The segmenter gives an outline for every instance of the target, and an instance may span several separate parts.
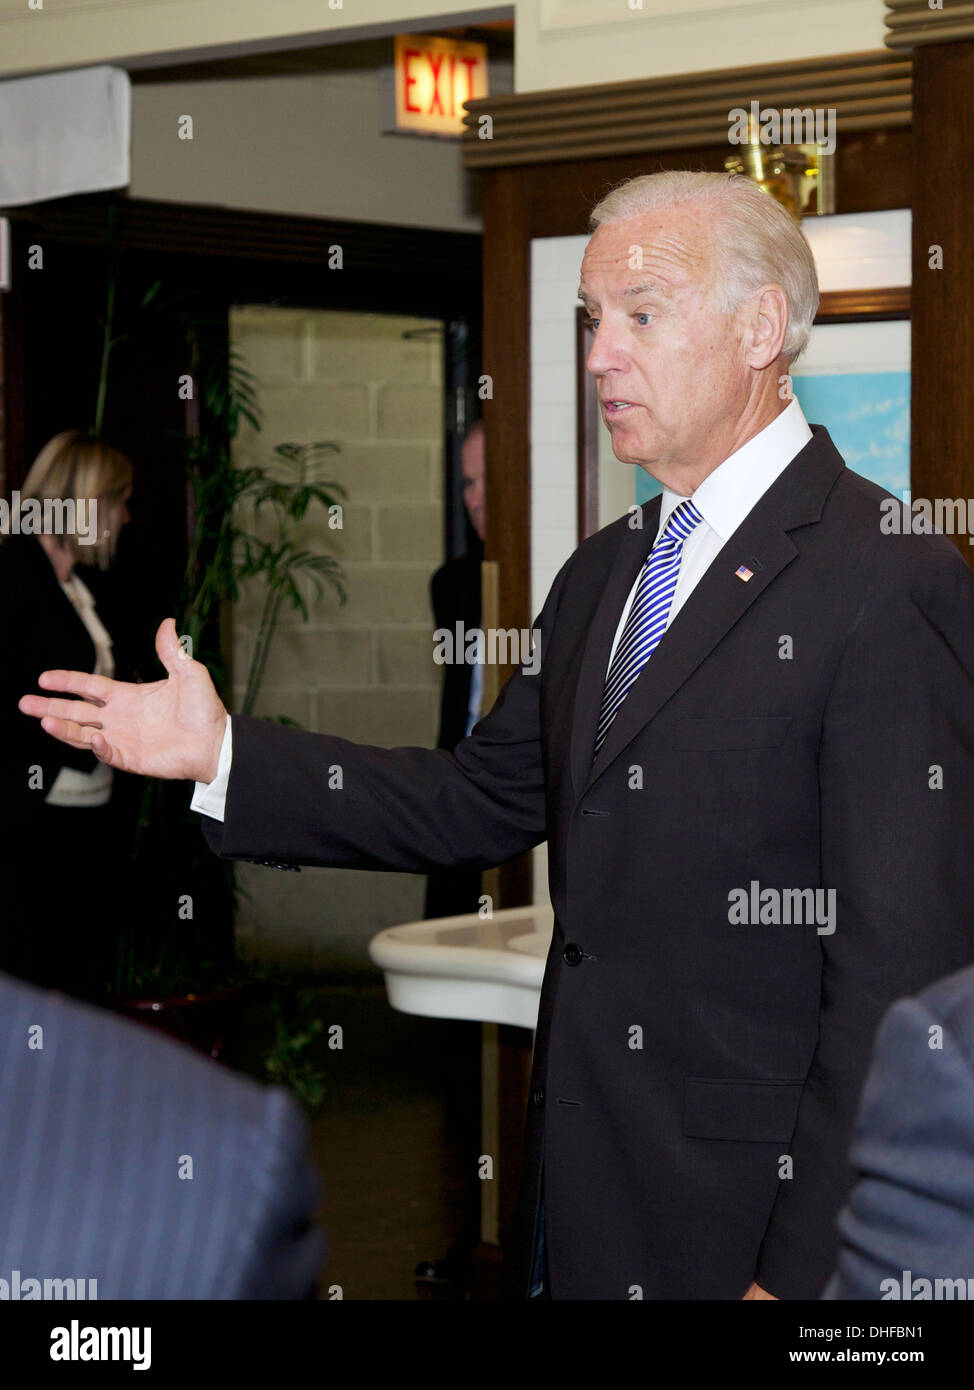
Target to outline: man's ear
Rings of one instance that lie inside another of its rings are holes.
[[[782,288],[775,284],[768,284],[756,293],[751,301],[752,309],[750,319],[746,326],[745,346],[748,365],[758,370],[768,367],[782,355],[789,319],[787,298]]]

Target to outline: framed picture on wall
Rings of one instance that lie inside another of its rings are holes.
[[[792,371],[793,388],[807,420],[825,426],[848,467],[898,496],[910,489],[910,354],[909,287],[891,289],[823,293],[808,347]]]
[[[823,293],[808,346],[792,372],[793,389],[808,422],[824,425],[849,467],[900,497],[910,486],[910,361],[909,286],[860,290],[840,290]],[[584,307],[578,306],[576,320],[577,483],[579,541],[662,491],[660,483],[641,468],[619,462],[612,451],[610,434],[601,417],[596,379],[584,369],[593,338]]]

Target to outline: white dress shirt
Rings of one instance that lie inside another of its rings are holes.
[[[797,399],[793,397],[788,406],[767,426],[743,445],[708,475],[692,494],[693,502],[703,519],[684,541],[677,583],[667,618],[667,628],[712,562],[760,498],[811,438],[812,434]],[[673,510],[682,502],[688,500],[664,486],[658,528],[653,544],[658,541]],[[643,574],[641,567],[624,606],[612,645],[606,676]]]
[[[677,584],[667,619],[667,628],[709,566],[764,493],[813,436],[796,398],[792,398],[786,409],[709,474],[691,495],[703,519],[684,541]],[[221,822],[224,818],[226,793],[232,756],[231,719],[228,715],[216,778],[209,784],[197,783],[191,807]],[[607,667],[607,675],[642,575],[642,567],[629,593],[616,630]],[[656,544],[672,511],[685,499],[664,486]]]

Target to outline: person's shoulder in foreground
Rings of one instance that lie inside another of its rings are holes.
[[[839,1220],[841,1247],[838,1269],[822,1297],[830,1300],[967,1299],[974,1297],[974,969],[972,965],[891,1006],[878,1033],[871,1070],[863,1095],[852,1152],[859,1179]]]
[[[4,1060],[0,1112],[0,1151],[4,1156],[4,1180],[0,1187],[0,1279],[28,1280],[97,1280],[94,1296],[103,1299],[311,1298],[324,1262],[326,1237],[310,1223],[319,1185],[308,1157],[308,1123],[287,1091],[261,1085],[147,1028],[0,974],[0,1046]]]

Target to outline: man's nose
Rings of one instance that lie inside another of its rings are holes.
[[[618,332],[613,332],[612,326],[603,321],[595,331],[593,342],[586,361],[586,369],[594,375],[600,375],[611,369],[625,366],[627,362],[619,341]]]

